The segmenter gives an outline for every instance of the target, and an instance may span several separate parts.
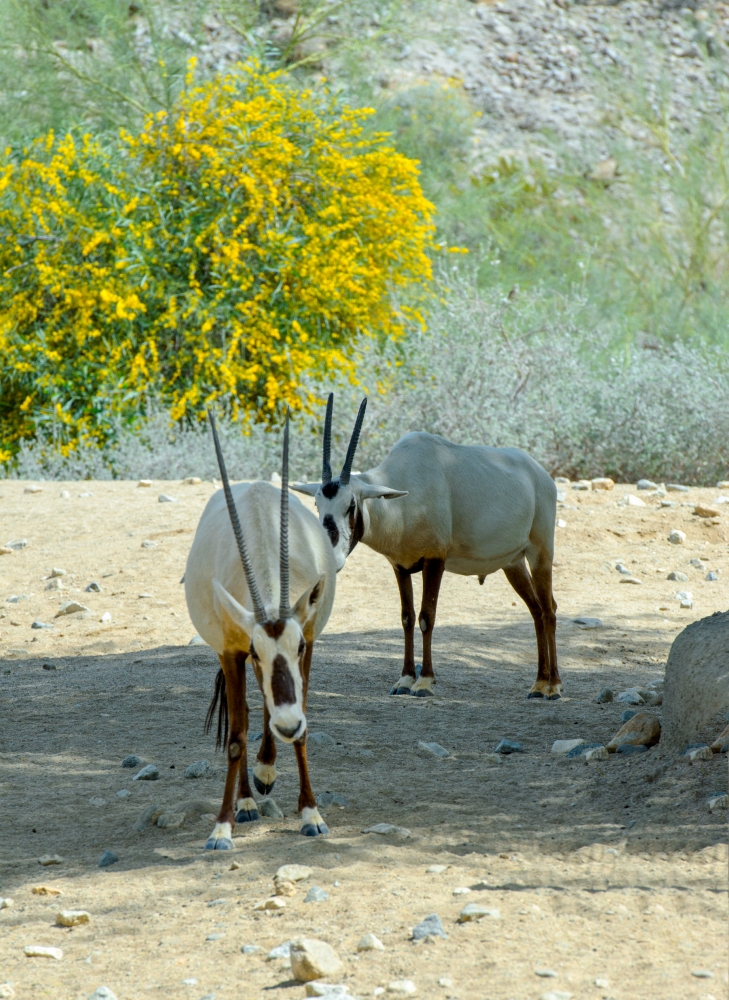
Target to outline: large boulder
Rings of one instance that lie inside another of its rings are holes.
[[[672,645],[666,667],[663,706],[663,721],[661,746],[668,750],[681,752],[688,743],[694,742],[697,731],[707,725],[716,714],[729,709],[729,612],[716,612],[711,616],[692,623],[677,636]]]

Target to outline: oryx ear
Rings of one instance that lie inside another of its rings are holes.
[[[300,597],[297,602],[292,611],[293,618],[296,618],[303,631],[307,622],[316,614],[318,604],[323,594],[326,580],[326,574],[322,574],[313,586]]]
[[[382,486],[367,484],[360,481],[358,484],[359,489],[358,491],[362,499],[372,499],[376,498],[391,499],[402,497],[407,495],[407,491],[400,491]]]
[[[242,629],[250,638],[256,620],[254,613],[249,611],[237,602],[227,591],[217,579],[213,579],[214,605],[216,611],[221,611],[227,615],[235,625]]]
[[[290,484],[289,488],[293,490],[309,496],[315,496],[321,487],[321,483],[301,483],[297,484]]]

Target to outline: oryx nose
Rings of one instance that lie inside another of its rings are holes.
[[[298,723],[290,727],[285,727],[277,724],[276,728],[280,734],[282,736],[287,739],[291,739],[296,734],[300,727],[300,723]]]

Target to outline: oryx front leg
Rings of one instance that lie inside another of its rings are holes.
[[[266,796],[270,794],[273,788],[277,774],[275,765],[276,753],[276,743],[270,728],[270,713],[264,701],[264,725],[261,745],[253,771],[254,784],[256,789],[261,795]]]
[[[236,781],[240,767],[243,766],[247,785],[246,744],[248,713],[245,695],[245,671],[246,651],[226,651],[219,657],[226,682],[226,694],[230,724],[230,732],[227,744],[228,767],[222,802],[215,826],[205,845],[207,850],[233,850],[232,835],[235,821],[234,800]]]
[[[419,620],[419,625],[422,633],[423,649],[423,660],[421,672],[411,689],[410,693],[417,697],[432,697],[435,680],[432,662],[431,644],[436,615],[438,596],[445,565],[442,559],[425,559],[423,566],[423,595]]]
[[[398,681],[392,688],[390,692],[391,695],[409,695],[416,681],[414,653],[414,636],[415,614],[411,573],[398,565],[394,569],[399,589],[401,602],[401,620],[404,633],[404,658],[402,674]]]
[[[319,813],[309,779],[306,751],[306,735],[302,740],[294,743],[300,781],[300,792],[298,805],[302,821],[300,832],[303,836],[312,837],[329,833],[329,829]]]

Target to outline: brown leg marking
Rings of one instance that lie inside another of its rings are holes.
[[[538,654],[538,664],[537,677],[528,697],[534,698],[547,697],[550,693],[550,662],[547,635],[542,608],[537,595],[532,577],[525,559],[518,564],[504,569],[505,576],[515,591],[527,606],[533,618],[535,628]]]
[[[401,694],[409,694],[416,677],[415,672],[414,645],[415,612],[413,596],[412,575],[402,567],[396,566],[394,570],[400,594],[401,604],[401,620],[404,633],[404,660],[401,676],[412,678],[412,682],[409,686],[398,683],[393,687],[390,693],[394,695]]]
[[[412,689],[411,693],[417,696],[427,696],[432,695],[432,687],[435,682],[432,661],[431,643],[433,630],[435,625],[438,596],[444,570],[444,559],[424,559],[422,572],[423,578],[423,594],[419,619],[419,626],[422,632],[423,650],[423,658],[421,674]]]
[[[275,768],[276,752],[276,743],[270,728],[270,714],[264,698],[263,723],[263,734],[257,758],[257,763],[254,769],[254,784],[258,792],[264,796],[270,794],[274,784],[276,775]]]
[[[557,604],[554,598],[552,583],[552,562],[550,556],[546,553],[539,556],[536,567],[532,572],[534,588],[541,607],[546,635],[549,664],[549,688],[547,697],[555,699],[560,697],[562,684],[558,668],[558,662],[556,644],[556,616]]]
[[[228,767],[221,806],[216,823],[230,823],[232,829],[235,823],[235,807],[234,796],[237,776],[241,765],[246,769],[246,747],[248,712],[245,696],[245,668],[246,652],[237,650],[226,651],[219,656],[226,683],[226,693],[230,723],[230,731],[227,745]],[[232,848],[232,842],[223,840],[216,842],[227,849]],[[206,846],[216,846],[211,837]]]

